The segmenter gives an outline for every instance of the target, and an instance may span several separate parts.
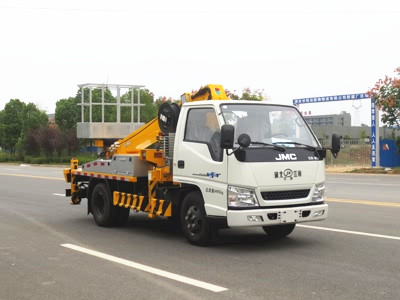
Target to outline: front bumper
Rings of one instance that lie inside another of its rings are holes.
[[[262,226],[283,224],[292,223],[298,223],[322,220],[328,217],[328,204],[320,204],[316,205],[282,208],[261,209],[241,210],[227,210],[227,221],[229,227],[252,226]]]

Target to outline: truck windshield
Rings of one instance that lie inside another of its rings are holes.
[[[221,104],[221,111],[226,124],[232,124],[235,128],[235,141],[237,141],[238,136],[243,133],[247,133],[250,137],[252,142],[256,142],[249,147],[260,147],[260,143],[276,144],[282,147],[301,147],[310,148],[319,147],[319,143],[315,138],[310,129],[298,111],[293,107],[276,105],[256,104]]]

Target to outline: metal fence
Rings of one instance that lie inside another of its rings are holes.
[[[327,151],[327,156],[325,161],[327,165],[351,165],[364,166],[371,165],[371,147],[369,141],[362,139],[341,139],[341,149],[337,158],[333,157],[330,151]],[[322,146],[329,147],[331,142],[326,140],[320,140]]]

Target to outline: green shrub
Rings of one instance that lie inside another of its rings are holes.
[[[26,164],[56,164],[69,165],[72,158],[77,158],[80,165],[97,159],[97,155],[89,153],[81,153],[74,155],[70,156],[52,157],[47,157],[42,155],[38,156],[26,155],[25,156],[15,155],[13,156],[8,153],[0,151],[0,163],[3,162],[28,163]]]
[[[0,153],[0,162],[8,162],[9,160],[9,155],[7,153],[1,152]]]
[[[24,160],[18,155],[12,155],[8,153],[1,151],[0,152],[0,162],[21,162]]]

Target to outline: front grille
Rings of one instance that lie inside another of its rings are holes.
[[[307,190],[297,190],[283,191],[279,191],[261,192],[262,198],[265,200],[279,200],[294,199],[305,198],[309,195],[310,189],[305,189]]]

